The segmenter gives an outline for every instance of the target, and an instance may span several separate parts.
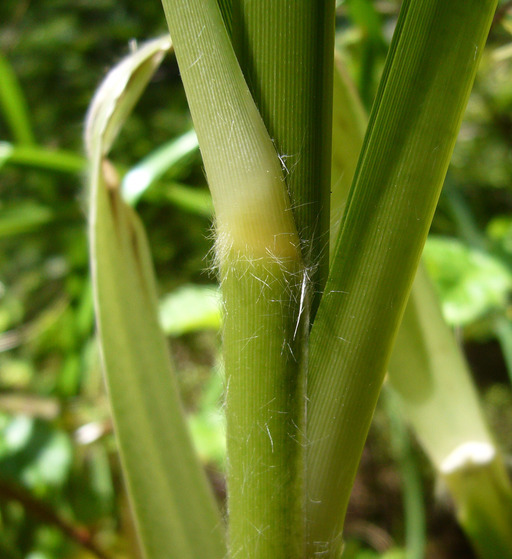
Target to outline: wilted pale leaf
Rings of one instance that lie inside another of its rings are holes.
[[[109,152],[116,137],[140,96],[146,87],[148,82],[160,64],[164,56],[171,48],[172,44],[169,36],[164,36],[145,43],[141,48],[133,52],[122,60],[118,65],[109,72],[95,93],[87,114],[85,128],[85,145],[88,156],[92,157],[95,148],[101,146],[101,152],[103,156]]]

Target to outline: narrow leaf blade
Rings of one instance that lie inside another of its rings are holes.
[[[184,418],[165,340],[159,326],[155,285],[149,249],[143,228],[135,213],[121,198],[118,181],[110,165],[104,157],[128,114],[161,58],[163,45],[154,43],[151,49],[147,47],[125,59],[114,71],[126,89],[120,90],[117,81],[114,88],[98,92],[96,99],[101,101],[88,116],[87,143],[91,160],[91,204],[90,237],[94,294],[102,356],[122,462],[144,552],[148,559],[181,559],[220,558],[225,555],[222,524],[203,471],[194,452]],[[113,85],[107,76],[107,87]],[[125,69],[121,77],[119,66]]]
[[[29,114],[29,110],[20,84],[8,60],[0,53],[0,108],[16,143],[26,145],[33,144],[35,141]]]
[[[323,550],[326,556],[335,556],[341,542],[341,530],[349,494],[397,330],[436,205],[480,56],[496,5],[496,0],[444,2],[436,0],[404,1],[402,13],[372,115],[347,206],[328,281],[311,334],[308,392],[308,497],[311,553]],[[333,456],[345,455],[342,466]]]

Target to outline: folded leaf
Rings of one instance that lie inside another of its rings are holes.
[[[105,157],[124,121],[165,53],[172,45],[167,37],[149,43],[122,61],[107,77],[95,97],[87,120],[86,141],[91,164],[91,194],[90,239],[94,295],[102,357],[123,467],[143,549],[148,559],[181,559],[220,558],[225,555],[222,524],[203,471],[194,452],[184,418],[165,340],[159,326],[155,285],[150,255],[143,227],[135,213],[121,198],[115,171]]]

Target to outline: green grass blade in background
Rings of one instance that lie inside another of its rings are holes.
[[[424,559],[426,548],[426,516],[421,476],[419,465],[412,447],[410,434],[400,410],[399,401],[396,395],[391,390],[386,390],[383,395],[386,409],[390,424],[392,453],[398,465],[402,488],[405,528],[406,559]]]
[[[304,454],[304,395],[303,340],[308,313],[303,288],[303,266],[298,238],[279,158],[246,84],[215,0],[163,0],[164,7],[201,150],[216,213],[217,257],[219,264],[225,312],[223,342],[226,377],[226,419],[227,423],[229,544],[232,556],[256,559],[285,559],[303,556],[304,493],[303,488]]]
[[[171,171],[173,167],[177,167],[182,160],[186,158],[198,148],[197,137],[194,131],[191,130],[180,137],[172,140],[151,153],[127,172],[122,181],[122,188],[123,198],[132,205],[135,205],[147,189],[167,172]]]
[[[332,112],[332,83],[334,36],[334,0],[290,2],[286,0],[275,0],[271,2],[255,2],[248,0],[233,0],[233,44],[244,75],[271,138],[281,159],[294,216],[302,247],[302,253],[311,284],[312,319],[316,310],[328,275],[329,259],[329,220]]]
[[[447,5],[444,1],[420,0],[404,4],[371,119],[336,249],[327,286],[311,333],[310,364],[308,384],[308,513],[310,554],[321,551],[333,558],[338,553],[344,516],[352,484],[392,347],[440,192],[480,57],[496,5],[496,1],[458,0]]]
[[[198,189],[177,183],[171,183],[166,189],[162,189],[162,195],[170,202],[181,209],[188,212],[210,218],[213,214],[213,205],[210,193],[202,189]]]
[[[341,224],[349,189],[353,179],[367,124],[367,116],[356,90],[340,60],[335,58],[335,68],[333,78],[333,107],[332,146],[330,225],[330,251],[332,259],[336,241]]]
[[[60,224],[65,224],[80,218],[80,213],[74,208],[61,208],[55,210],[48,206],[31,202],[13,205],[7,205],[3,207],[0,217],[0,239],[4,240],[12,236],[39,232],[48,226],[54,228]]]
[[[7,59],[0,52],[0,103],[1,113],[4,119],[11,131],[14,142],[21,144],[31,144],[35,143],[34,136],[29,116],[29,111],[21,87],[13,70]]]
[[[73,174],[79,173],[85,170],[86,166],[86,162],[85,158],[78,154],[70,151],[55,150],[29,145],[17,145],[7,142],[0,142],[0,168],[5,165],[10,165]]]
[[[383,34],[381,18],[373,1],[369,0],[347,0],[347,9],[351,18],[360,30],[362,36],[359,47],[361,51],[357,82],[361,98],[365,106],[370,108],[378,75],[378,66],[386,52],[386,45]]]
[[[115,176],[109,174],[109,164],[105,157],[125,119],[170,45],[169,38],[164,38],[148,43],[126,58],[109,74],[95,97],[95,104],[90,111],[86,131],[86,143],[91,161],[90,238],[94,293],[102,357],[122,462],[143,550],[147,559],[199,559],[204,557],[221,559],[225,554],[223,535],[224,529],[204,473],[194,452],[183,414],[165,340],[158,323],[156,292],[149,250],[143,228],[133,210],[123,202]]]

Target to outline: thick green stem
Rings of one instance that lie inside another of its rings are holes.
[[[229,544],[231,557],[243,559],[296,559],[304,555],[303,440],[305,408],[302,367],[307,305],[300,245],[278,156],[245,83],[216,0],[163,0],[164,7],[201,149],[216,212],[217,253],[225,308],[224,349],[227,382],[226,411],[227,416]]]
[[[280,157],[292,203],[294,217],[302,246],[302,254],[312,282],[312,319],[328,274],[329,252],[329,217],[332,105],[332,77],[334,42],[334,0],[302,0],[296,3],[285,0],[264,0],[256,2],[249,0],[233,0],[233,42],[238,58],[252,94]]]
[[[305,321],[301,321],[300,313],[306,302],[301,303],[303,269],[297,260],[280,260],[264,259],[250,261],[229,258],[222,266],[222,288],[226,310],[224,329],[224,350],[227,380],[226,398],[230,550],[233,558],[296,559],[304,556],[303,472],[304,456],[304,375],[301,370],[301,353]]]

